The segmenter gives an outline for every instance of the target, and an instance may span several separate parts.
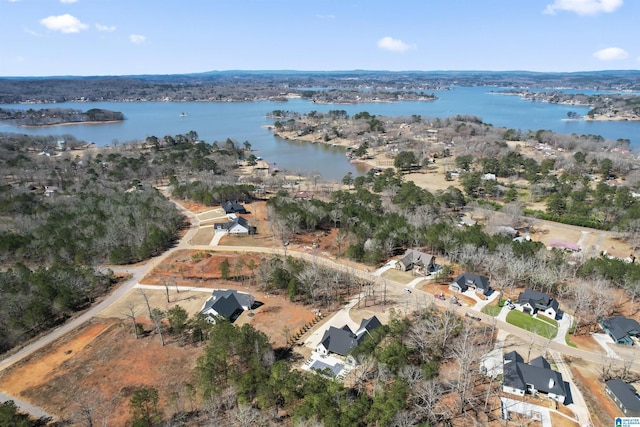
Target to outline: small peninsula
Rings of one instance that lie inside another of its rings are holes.
[[[584,106],[591,107],[591,110],[581,119],[586,120],[600,121],[604,120],[613,121],[640,121],[640,96],[629,94],[616,94],[612,93],[602,94],[587,95],[580,93],[568,93],[555,91],[549,92],[537,92],[526,90],[506,90],[493,93],[518,96],[522,99],[534,102],[543,102],[568,105]],[[570,115],[569,119],[579,119],[574,115]]]
[[[125,119],[124,114],[120,112],[94,108],[84,112],[80,110],[65,108],[48,108],[35,110],[31,109],[26,110],[6,109],[0,108],[0,120],[13,121],[19,126],[49,126],[73,124],[87,124],[110,123],[120,122]]]

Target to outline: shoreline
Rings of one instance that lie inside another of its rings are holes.
[[[49,124],[31,125],[17,125],[18,127],[23,128],[31,128],[52,127],[59,126],[82,125],[91,125],[112,124],[121,123],[125,120],[112,120],[110,121],[94,121],[72,122],[65,122]]]

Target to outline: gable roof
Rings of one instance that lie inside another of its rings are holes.
[[[244,206],[240,204],[235,201],[226,201],[221,203],[221,207],[225,210],[226,213],[246,213]]]
[[[618,316],[602,320],[602,326],[606,328],[615,340],[620,340],[631,334],[635,335],[640,333],[640,323],[634,319],[627,318],[623,316]]]
[[[236,217],[231,220],[231,221],[224,223],[215,223],[214,226],[216,228],[221,228],[227,230],[229,230],[236,226],[236,225],[240,225],[248,230],[250,228],[246,219],[242,217]]]
[[[606,381],[605,383],[608,389],[613,393],[626,409],[640,412],[640,400],[634,387],[618,378]]]
[[[341,329],[331,326],[324,334],[320,342],[328,351],[344,356],[348,354],[351,349],[357,345],[357,337],[346,325]]]
[[[567,396],[562,374],[551,369],[549,363],[542,356],[531,361],[531,365],[521,362],[522,358],[516,351],[514,357],[515,361],[511,363],[508,362],[503,365],[503,385],[521,390],[527,390],[527,384],[531,384],[537,390],[546,393],[552,393],[558,396]]]
[[[421,264],[425,266],[429,265],[433,263],[435,258],[433,255],[428,254],[412,249],[407,249],[403,257],[397,261],[402,263],[406,266],[413,264]]]
[[[484,276],[466,272],[459,275],[454,281],[454,282],[458,284],[463,292],[467,290],[471,284],[478,289],[482,289],[486,292],[490,289],[489,280]]]
[[[320,342],[328,351],[344,356],[348,354],[352,348],[356,347],[360,343],[367,337],[370,332],[381,325],[380,320],[375,316],[370,317],[372,318],[363,319],[358,329],[355,333],[346,325],[341,328],[337,328],[332,326],[327,330],[325,332]]]
[[[553,298],[548,294],[530,289],[525,289],[525,291],[519,294],[518,299],[519,304],[528,304],[533,308],[545,310],[549,308],[553,308],[557,311],[559,307],[558,301]]]
[[[205,303],[200,313],[213,315],[209,312],[212,310],[218,315],[226,318],[232,321],[237,313],[249,308],[253,305],[254,299],[252,295],[232,290],[219,290],[217,289],[213,291],[212,296]]]
[[[524,359],[515,351],[511,351],[513,352],[506,353],[503,357],[504,363],[515,362],[519,362],[524,363]]]
[[[243,310],[241,305],[234,294],[231,295],[217,299],[212,307],[218,314],[226,318],[230,318],[239,310]]]

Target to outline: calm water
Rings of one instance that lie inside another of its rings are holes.
[[[583,116],[590,108],[529,102],[514,96],[497,95],[488,93],[498,88],[475,87],[471,88],[457,88],[447,91],[433,91],[439,99],[433,102],[366,103],[354,105],[314,104],[304,100],[292,100],[286,103],[258,102],[247,103],[163,102],[128,103],[73,103],[55,104],[54,107],[79,109],[102,108],[123,112],[127,118],[123,123],[94,125],[75,125],[41,128],[22,128],[0,122],[0,132],[15,132],[36,135],[59,135],[70,134],[79,139],[93,142],[100,146],[143,139],[151,135],[159,137],[196,131],[201,139],[208,142],[221,141],[231,138],[239,142],[249,141],[256,154],[284,169],[309,175],[319,174],[328,179],[340,179],[349,171],[358,174],[365,172],[348,162],[342,148],[316,144],[286,141],[276,138],[264,126],[274,122],[265,118],[266,113],[276,109],[282,109],[305,113],[313,110],[324,112],[335,109],[346,110],[350,115],[364,111],[377,115],[400,116],[420,115],[424,118],[447,117],[457,114],[478,115],[484,122],[497,126],[519,129],[523,131],[545,129],[560,133],[595,134],[610,139],[624,138],[631,140],[634,148],[640,146],[640,122],[592,122],[563,120],[571,110]],[[12,105],[0,107],[17,109],[44,108],[48,105]],[[189,115],[180,118],[182,112]]]

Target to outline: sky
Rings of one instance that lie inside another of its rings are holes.
[[[0,0],[0,76],[86,76],[193,73],[221,70],[290,70],[313,71],[349,70],[431,71],[438,70],[519,70],[553,72],[640,69],[640,0],[301,0]]]

